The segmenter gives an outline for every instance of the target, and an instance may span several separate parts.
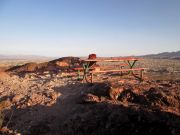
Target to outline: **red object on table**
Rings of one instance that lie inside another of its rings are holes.
[[[96,59],[97,58],[96,54],[89,54],[88,59]]]

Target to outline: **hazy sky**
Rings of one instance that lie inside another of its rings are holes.
[[[164,51],[173,51],[180,50],[180,0],[0,0],[0,54],[30,54],[52,56],[85,56],[91,53],[96,53],[100,56],[138,55],[143,54],[156,53]]]

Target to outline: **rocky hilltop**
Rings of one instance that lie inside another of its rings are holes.
[[[96,76],[94,84],[83,83],[77,80],[77,73],[71,69],[80,65],[81,65],[81,60],[76,57],[64,57],[44,63],[29,63],[19,66],[12,67],[5,72],[0,72],[0,134],[5,135],[71,135],[116,135],[120,134],[129,135],[151,135],[155,134],[174,135],[180,135],[180,80],[172,78],[168,80],[159,80],[151,79],[146,73],[144,81],[140,81],[128,75],[120,76],[117,74],[104,74]]]
[[[42,73],[47,71],[54,72],[61,70],[65,70],[78,66],[80,66],[81,63],[80,58],[76,57],[64,57],[57,59],[47,62],[37,64],[39,63],[29,63],[19,66],[15,66],[7,70],[7,71],[11,72],[22,73],[29,73],[31,72]]]

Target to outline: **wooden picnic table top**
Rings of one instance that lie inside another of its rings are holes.
[[[125,61],[131,61],[140,60],[144,60],[141,58],[128,57],[125,57],[121,58],[116,58],[102,59],[97,59],[99,58],[95,59],[86,59],[82,61],[86,62],[112,62]]]

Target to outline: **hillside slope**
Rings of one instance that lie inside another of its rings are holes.
[[[170,59],[180,59],[180,51],[175,51],[177,52],[166,52],[155,54],[143,55],[143,57],[152,58],[157,58]]]

